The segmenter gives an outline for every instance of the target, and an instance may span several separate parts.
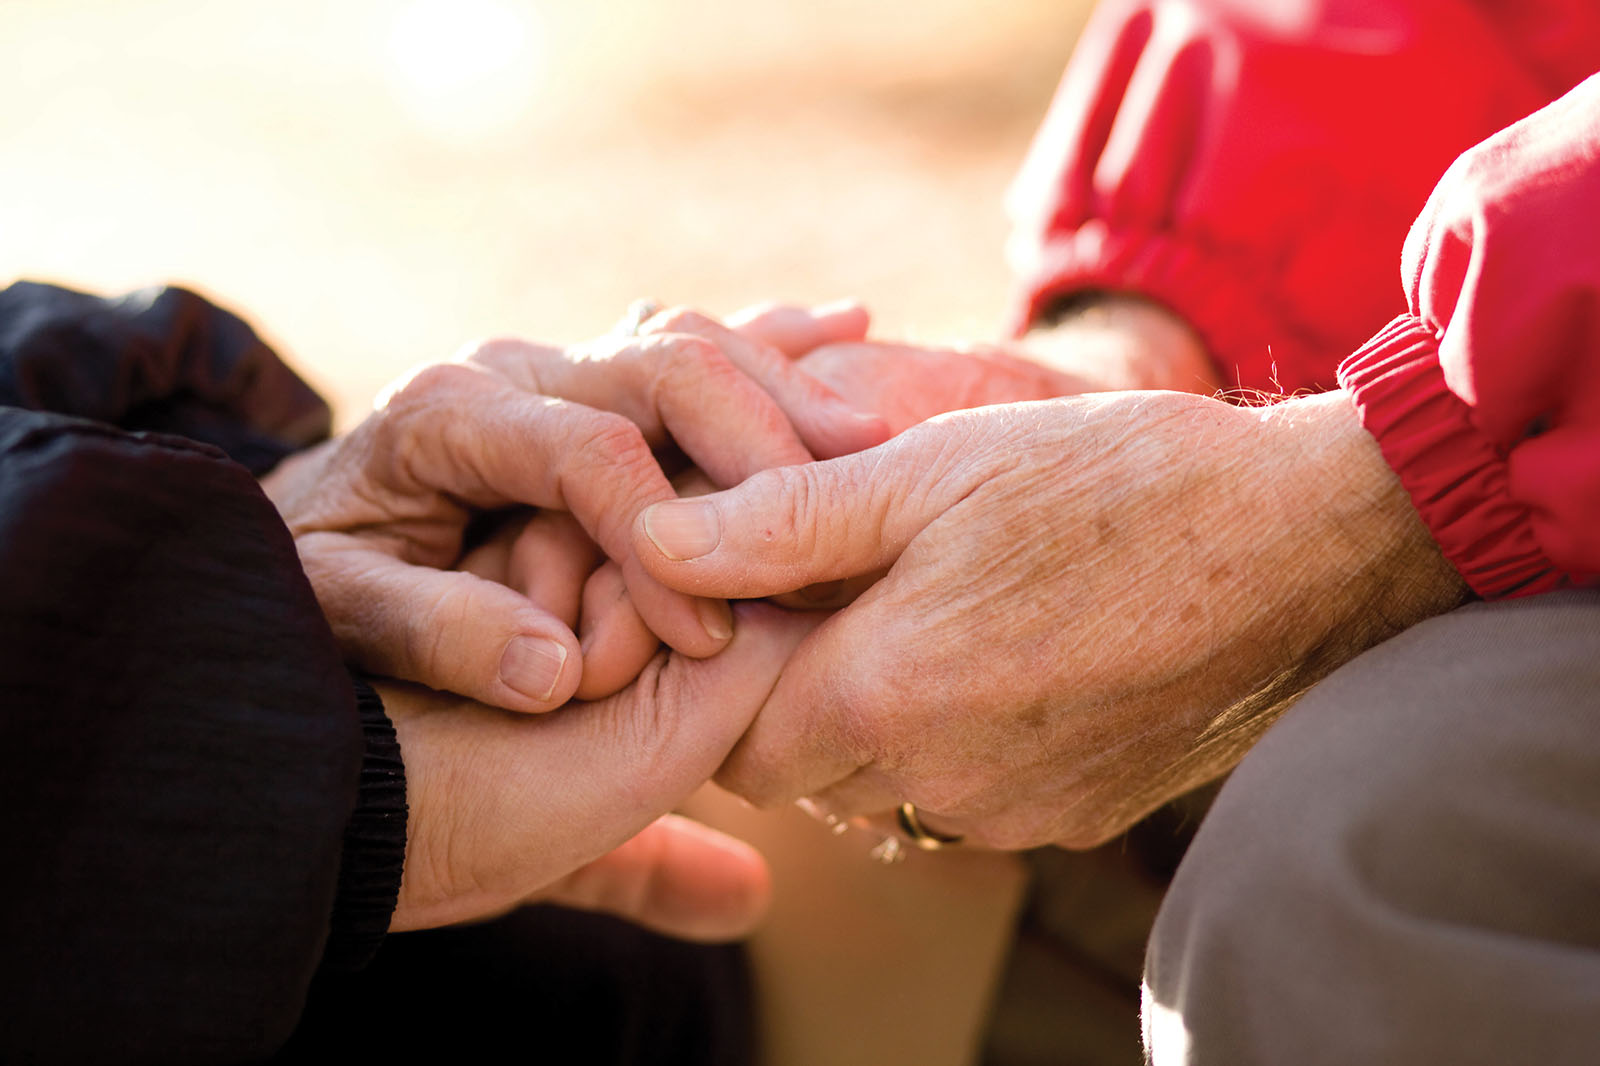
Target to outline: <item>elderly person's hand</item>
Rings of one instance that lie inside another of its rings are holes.
[[[941,416],[862,454],[759,474],[734,490],[645,508],[633,536],[644,566],[665,585],[697,595],[762,596],[889,567],[889,574],[802,643],[718,780],[763,806],[810,795],[839,816],[871,814],[914,802],[930,829],[1005,848],[1053,842],[1082,847],[1105,840],[1163,801],[1229,768],[1283,705],[1333,667],[1403,626],[1458,603],[1462,590],[1344,395],[1332,394],[1253,409],[1174,392],[1129,392],[993,407]]]
[[[687,311],[658,314],[644,336],[611,335],[567,351],[508,339],[482,343],[455,363],[427,367],[391,391],[369,418],[349,434],[288,460],[263,482],[296,538],[303,564],[347,657],[372,672],[417,681],[509,709],[537,712],[561,705],[577,690],[583,668],[567,589],[588,575],[598,549],[617,562],[632,603],[653,632],[687,656],[707,657],[725,646],[733,632],[726,603],[682,595],[655,583],[632,556],[627,534],[642,507],[674,496],[652,450],[672,443],[720,485],[734,484],[760,469],[843,453],[881,441],[888,432],[879,419],[859,414],[795,369],[785,355]],[[450,569],[461,560],[468,523],[482,511],[526,504],[570,514],[587,537],[536,538],[551,551],[537,560],[523,547],[518,588]],[[772,310],[765,325],[797,344],[859,337],[866,318],[857,308],[811,315]]]
[[[404,754],[409,812],[404,874],[391,930],[413,929],[484,918],[535,898],[613,912],[666,933],[698,939],[721,939],[746,934],[765,910],[770,879],[761,856],[748,846],[679,816],[667,814],[711,775],[751,720],[795,645],[817,624],[818,617],[749,603],[736,606],[736,634],[721,655],[703,661],[661,651],[631,688],[600,703],[570,705],[557,714],[533,716],[510,713],[409,686],[378,685]]]
[[[879,414],[895,434],[938,414],[999,403],[1044,399],[1089,391],[1089,381],[1029,360],[1001,346],[941,347],[875,340],[865,340],[820,346],[797,361],[796,366],[860,408]]]
[[[1222,385],[1197,338],[1180,321],[1157,306],[1135,297],[1107,295],[1078,303],[1019,339],[1002,345],[935,346],[867,340],[832,343],[802,353],[796,366],[859,408],[880,414],[895,433],[941,413],[1000,403],[1035,400],[1093,392],[1138,389],[1166,389],[1211,394]]]
[[[845,302],[814,309],[775,304],[759,305],[729,316],[726,329],[690,312],[651,325],[695,332],[727,348],[757,343],[795,359],[795,366],[858,409],[878,414],[894,434],[937,414],[974,407],[1120,388],[1169,386],[1204,392],[1214,391],[1217,379],[1197,339],[1181,322],[1157,306],[1136,297],[1107,295],[1077,305],[1010,345],[931,346],[866,339],[866,311]],[[632,606],[619,566],[608,561],[581,583],[542,567],[544,589],[560,588],[556,600],[578,615],[585,668],[577,695],[587,700],[611,694],[627,684],[657,648],[657,637]],[[505,530],[462,563],[464,568],[521,588],[523,579],[501,573],[526,558],[549,556],[552,541],[579,542],[582,533],[556,516],[541,514],[520,542],[514,530]],[[779,599],[797,607],[840,606],[882,575],[873,573]],[[719,486],[692,470],[674,484],[680,496],[705,494]],[[588,563],[576,549],[562,554],[573,561],[559,572],[578,575]],[[858,326],[857,339],[827,340]]]

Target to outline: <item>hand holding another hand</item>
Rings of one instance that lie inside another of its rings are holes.
[[[928,345],[861,339],[840,341],[791,352],[800,356],[797,367],[858,407],[881,415],[896,434],[935,415],[983,406],[1109,391],[1168,390],[1213,395],[1222,385],[1198,337],[1177,316],[1143,299],[1122,294],[1102,294],[1076,303],[1054,320],[1007,344]]]
[[[844,452],[880,441],[887,432],[879,420],[858,415],[770,347],[738,336],[702,316],[682,311],[657,315],[644,336],[608,336],[569,351],[504,339],[479,345],[455,363],[427,367],[391,391],[367,420],[348,434],[288,460],[263,481],[294,535],[308,575],[348,659],[374,673],[414,680],[507,708],[534,712],[562,705],[578,688],[582,672],[573,593],[593,568],[597,549],[618,563],[631,603],[651,630],[684,655],[707,657],[728,644],[732,620],[725,603],[682,595],[655,582],[633,558],[627,532],[643,506],[675,496],[652,450],[673,443],[720,484],[735,484],[757,470]],[[535,561],[521,550],[520,589],[451,569],[461,560],[468,522],[481,512],[520,504],[570,514],[583,535],[542,524],[532,536],[550,551]],[[769,332],[800,344],[860,336],[866,319],[858,309],[798,317],[773,308],[763,320]]]
[[[1323,674],[1396,629],[1457,603],[1462,589],[1341,393],[1252,409],[1181,393],[1114,393],[941,415],[869,451],[821,463],[762,472],[732,491],[645,508],[633,539],[646,568],[663,584],[697,595],[765,596],[888,567],[889,574],[802,643],[718,780],[761,805],[812,795],[837,815],[871,815],[913,801],[933,830],[1003,847],[1097,844],[1171,797],[1228,769],[1280,708]]]
[[[735,634],[724,652],[706,661],[661,651],[631,688],[601,702],[571,704],[555,715],[521,716],[408,685],[378,685],[404,754],[410,810],[404,875],[391,929],[397,931],[486,918],[535,899],[612,912],[664,932],[695,939],[727,939],[747,932],[764,912],[770,888],[766,866],[754,849],[679,816],[666,815],[714,772],[764,700],[789,654],[820,619],[760,604],[737,604]]]
[[[854,405],[882,416],[894,434],[941,413],[1001,403],[1046,399],[1090,391],[1087,379],[1052,369],[999,346],[944,347],[864,340],[823,345],[802,356],[796,364],[801,371],[820,381]]]

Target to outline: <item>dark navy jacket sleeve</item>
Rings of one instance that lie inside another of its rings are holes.
[[[276,358],[247,373],[191,337],[177,341],[145,317],[163,298],[122,306],[78,302],[78,310],[112,307],[100,326],[62,311],[77,294],[20,302],[15,287],[0,296],[0,805],[0,1062],[235,1062],[264,1058],[292,1031],[309,981],[327,952],[349,956],[386,926],[404,848],[403,782],[393,735],[370,693],[358,700],[285,527],[248,470],[208,443],[111,425],[148,420],[187,430],[267,464],[306,430],[304,395],[249,396],[250,388],[219,385],[241,372],[272,392]],[[180,318],[210,329],[205,304],[184,293]],[[13,359],[18,349],[34,352],[53,333],[51,360]],[[357,912],[339,930],[340,893],[349,889]],[[372,844],[354,864],[344,854],[353,833]],[[160,389],[151,384],[150,367],[170,374]],[[110,380],[116,396],[95,395]]]
[[[214,445],[259,476],[289,452],[325,438],[331,422],[330,409],[241,318],[178,286],[153,288],[109,299],[45,284],[20,282],[0,291],[0,404],[82,417],[127,429],[163,432]]]

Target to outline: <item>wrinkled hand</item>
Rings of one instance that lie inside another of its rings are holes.
[[[938,414],[992,404],[1050,398],[1088,392],[1092,383],[1080,376],[1064,373],[995,346],[933,347],[877,341],[836,343],[812,350],[795,364],[859,409],[880,414],[895,434]]]
[[[759,716],[718,776],[723,784],[764,806],[811,795],[840,815],[872,814],[914,801],[932,829],[1000,847],[1100,843],[1167,799],[1231,767],[1281,706],[1327,671],[1397,629],[1457,603],[1462,589],[1342,393],[1250,410],[1183,393],[1115,393],[942,415],[860,455],[762,473],[732,491],[647,508],[633,533],[644,566],[665,585],[699,595],[763,596],[890,566],[888,576],[819,628],[795,653]]]
[[[861,340],[827,344],[802,354],[798,367],[856,406],[883,416],[896,433],[937,414],[994,404],[1045,399],[1093,392],[1160,389],[1212,395],[1223,385],[1197,336],[1176,316],[1158,305],[1134,296],[1110,293],[1076,303],[1074,310],[1006,345],[933,346]]]
[[[669,934],[699,939],[723,939],[747,933],[764,911],[770,888],[765,862],[750,846],[668,813],[711,775],[751,720],[795,646],[819,619],[760,604],[737,605],[736,635],[721,655],[702,661],[662,651],[629,689],[600,703],[567,705],[559,714],[535,716],[513,714],[410,686],[378,685],[398,736],[406,768],[409,815],[405,870],[391,929],[397,931],[485,918],[536,898],[612,912]]]
[[[287,461],[263,482],[295,536],[303,564],[346,656],[370,672],[413,680],[520,711],[558,707],[577,690],[583,669],[567,589],[594,566],[594,549],[570,535],[554,538],[567,548],[534,561],[525,546],[508,550],[523,562],[515,587],[449,569],[460,560],[467,522],[480,512],[520,504],[569,513],[589,540],[618,564],[632,604],[653,632],[684,654],[703,658],[723,648],[732,633],[727,604],[671,591],[649,578],[632,555],[627,534],[642,507],[674,496],[652,450],[671,441],[720,484],[734,484],[757,470],[849,451],[884,439],[882,422],[851,410],[771,347],[744,340],[705,317],[679,310],[656,316],[646,337],[609,336],[568,351],[506,339],[481,344],[458,362],[427,367],[393,390],[368,419],[347,435]],[[788,325],[818,342],[861,334],[865,317],[854,311]]]

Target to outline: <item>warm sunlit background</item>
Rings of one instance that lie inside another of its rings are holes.
[[[469,338],[500,332],[566,342],[602,332],[640,295],[727,312],[755,300],[861,298],[874,309],[880,332],[928,340],[992,337],[1007,294],[1001,197],[1044,110],[1090,0],[0,0],[0,282],[32,276],[110,293],[172,279],[244,311],[355,422],[381,384],[418,362],[448,355]],[[795,814],[809,852],[770,848],[784,889],[754,958],[778,957],[792,981],[764,983],[762,1016],[773,1062],[956,1063],[977,1043],[994,970],[1007,954],[1019,876],[995,865],[955,881],[920,855],[888,878],[854,841],[844,844]],[[1015,952],[989,1063],[1092,1061],[1137,1059],[1136,997],[1116,998],[1043,948]],[[898,970],[867,992],[862,953]],[[1128,938],[1136,968],[1141,929]]]
[[[35,277],[106,291],[177,279],[243,310],[337,401],[348,424],[388,377],[482,334],[511,332],[561,342],[603,331],[641,294],[725,312],[758,299],[864,298],[884,331],[929,339],[992,335],[1006,293],[1001,195],[1048,100],[1088,0],[111,0],[0,0],[0,279]]]

